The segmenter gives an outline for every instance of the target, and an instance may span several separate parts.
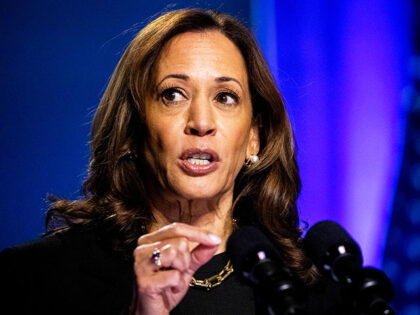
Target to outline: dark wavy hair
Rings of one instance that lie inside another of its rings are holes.
[[[165,44],[176,35],[186,32],[218,31],[231,40],[241,51],[247,67],[254,117],[260,118],[260,161],[249,167],[244,166],[236,179],[234,197],[234,213],[239,225],[251,223],[258,224],[276,241],[290,267],[307,283],[312,283],[317,279],[316,270],[303,251],[301,233],[296,203],[301,185],[298,171],[293,134],[282,97],[277,87],[266,62],[252,33],[236,19],[220,12],[195,9],[183,9],[166,13],[150,23],[139,32],[131,42],[116,67],[94,117],[91,133],[91,155],[88,177],[82,187],[82,199],[74,201],[55,199],[47,214],[47,227],[58,218],[69,226],[84,224],[98,225],[111,242],[114,248],[131,256],[138,237],[147,231],[153,220],[144,180],[150,176],[143,154],[144,139],[147,132],[145,125],[145,100],[153,84],[156,63]]]

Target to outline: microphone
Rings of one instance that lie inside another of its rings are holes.
[[[377,269],[369,267],[362,268],[362,254],[359,246],[344,229],[338,223],[331,221],[321,221],[312,226],[307,233],[304,240],[304,245],[305,249],[319,270],[336,282],[348,289],[351,294],[354,301],[354,305],[361,311],[369,315],[389,315],[394,313],[389,305],[393,296],[393,287],[391,282],[383,272]]]
[[[313,261],[317,268],[330,276],[334,281],[344,283],[353,283],[360,272],[362,265],[362,255],[359,246],[351,237],[338,223],[331,221],[321,221],[312,226],[308,231],[304,239],[304,248]]]
[[[227,251],[231,259],[235,271],[250,282],[256,290],[263,302],[267,307],[269,314],[285,315],[294,314],[304,314],[304,307],[302,302],[304,299],[304,290],[299,280],[293,274],[290,269],[286,267],[280,254],[265,234],[260,230],[253,226],[244,226],[234,231],[227,241]]]

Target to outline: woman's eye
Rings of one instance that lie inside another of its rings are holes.
[[[221,103],[225,105],[234,105],[238,103],[238,98],[235,94],[226,92],[221,92],[223,93],[219,93],[216,98],[217,102]]]
[[[183,94],[178,90],[174,88],[164,90],[161,94],[161,97],[162,101],[166,104],[170,103],[174,103],[179,102],[185,100],[185,98]]]

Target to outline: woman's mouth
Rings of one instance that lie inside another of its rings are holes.
[[[199,149],[193,148],[185,151],[181,154],[180,161],[180,166],[188,175],[193,176],[202,176],[212,172],[216,170],[218,166],[219,157],[215,151],[208,149]]]
[[[212,159],[211,155],[207,153],[204,153],[200,154],[195,154],[191,157],[187,159],[188,161],[189,162],[195,165],[206,165],[210,163]]]

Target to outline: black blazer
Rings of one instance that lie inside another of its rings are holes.
[[[0,313],[4,314],[126,314],[131,302],[133,285],[132,262],[124,261],[111,251],[100,245],[101,241],[95,233],[76,228],[5,250],[0,253],[0,285],[3,292],[0,296]],[[4,313],[1,309],[9,311]]]
[[[34,241],[8,249],[0,253],[0,285],[2,293],[0,293],[0,314],[6,314],[127,314],[131,303],[134,281],[132,261],[125,260],[108,248],[106,244],[95,230],[77,227]],[[237,286],[240,280],[235,272],[224,286],[232,296],[224,294],[212,298],[205,292],[189,292],[178,308],[174,310],[174,314],[214,314],[205,307],[205,303],[214,303],[215,298],[218,305],[227,307],[229,303],[236,309],[235,305],[250,309],[246,304],[254,306],[251,293],[243,286]],[[323,281],[319,286],[311,289],[308,299],[307,314],[355,314],[350,307],[343,304],[339,287],[331,282]],[[259,315],[267,312],[256,311]]]

